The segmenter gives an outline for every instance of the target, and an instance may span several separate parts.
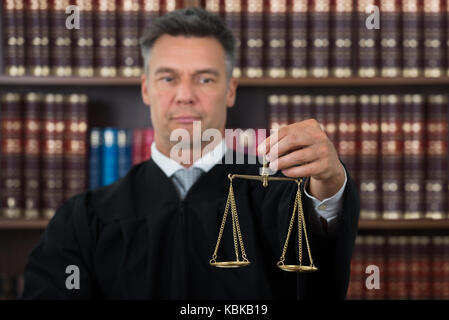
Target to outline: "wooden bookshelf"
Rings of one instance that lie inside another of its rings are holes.
[[[384,230],[449,230],[449,219],[441,220],[432,220],[427,220],[370,220],[361,220],[359,223],[359,230],[375,230],[379,231]],[[49,220],[45,219],[28,220],[22,219],[0,219],[0,230],[44,230],[47,226]]]
[[[240,78],[238,81],[240,86],[255,87],[317,87],[330,86],[334,87],[369,86],[424,86],[449,85],[449,77],[433,78],[426,78],[422,77],[416,78],[361,78],[357,77],[345,78],[332,78],[301,78],[300,79],[286,78],[277,79],[271,78]],[[140,78],[116,77],[112,78],[94,77],[90,78],[68,77],[35,77],[31,76],[19,77],[15,77],[0,75],[0,86],[15,86],[19,85],[36,86],[138,86],[141,82]]]

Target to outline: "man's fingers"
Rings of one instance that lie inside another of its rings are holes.
[[[323,160],[317,160],[319,161],[314,161],[310,163],[303,165],[292,167],[282,170],[282,172],[285,176],[295,178],[302,177],[313,176],[321,172],[321,169],[324,165]]]
[[[270,163],[270,169],[275,170],[273,171],[279,170],[288,169],[287,168],[312,162],[318,159],[319,155],[314,146],[308,146],[310,147],[300,149],[286,154],[281,156]]]

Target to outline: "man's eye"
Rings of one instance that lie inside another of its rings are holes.
[[[165,76],[167,77],[163,77],[158,80],[165,82],[169,82],[173,81],[173,78],[171,77]]]
[[[213,83],[213,79],[209,78],[201,78],[200,81],[200,83],[206,84]]]

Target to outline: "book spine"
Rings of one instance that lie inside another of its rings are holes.
[[[400,97],[397,95],[382,95],[380,111],[381,115],[381,167],[382,189],[382,215],[383,219],[403,219],[403,190],[402,186],[403,180],[403,139],[401,127],[402,125],[402,111]]]
[[[101,164],[101,185],[104,186],[108,185],[114,182],[118,179],[118,144],[117,129],[111,128],[105,128],[102,132],[101,153],[102,157]]]
[[[325,129],[325,117],[327,110],[325,103],[327,96],[321,95],[317,95],[313,97],[313,103],[312,108],[314,112],[314,118],[321,126],[324,131]]]
[[[400,300],[407,299],[408,295],[408,263],[407,259],[408,245],[408,240],[406,236],[389,236],[387,242],[387,252],[388,256],[387,263],[387,299],[396,300]]]
[[[331,75],[338,78],[352,77],[352,26],[353,4],[353,0],[340,0],[334,2],[332,6],[332,13],[331,17],[333,21],[331,23],[332,27],[330,56],[331,62]]]
[[[151,144],[153,143],[154,139],[154,130],[150,128],[148,128],[143,131],[143,135],[142,156],[143,161],[149,160],[151,156]]]
[[[268,99],[269,113],[269,119],[268,128],[275,130],[285,126],[289,124],[289,97],[286,95],[270,95]]]
[[[1,178],[0,197],[0,204],[1,216],[5,218],[19,218],[22,216],[23,202],[22,188],[23,184],[22,166],[23,158],[23,126],[22,99],[20,95],[15,93],[6,93],[2,95],[1,103],[1,157],[0,155],[1,167],[0,174]]]
[[[442,0],[424,0],[424,67],[424,76],[432,78],[443,76],[444,72],[443,57],[444,48],[443,46],[444,22],[442,8]]]
[[[347,294],[347,299],[352,300],[361,300],[364,298],[365,286],[365,278],[364,257],[365,240],[366,236],[361,235],[357,235],[351,261],[350,281]]]
[[[50,40],[51,48],[50,53],[51,75],[61,77],[72,76],[72,68],[71,53],[72,45],[71,32],[66,26],[66,22],[67,16],[65,12],[66,8],[70,5],[70,0],[53,0],[51,2],[50,21]]]
[[[67,199],[85,190],[87,185],[87,179],[86,175],[87,169],[87,165],[86,161],[87,155],[87,114],[88,96],[80,94],[72,94],[65,97],[65,102],[66,106],[64,116],[65,120],[64,133],[64,199]]]
[[[101,152],[102,148],[101,147],[101,142],[102,130],[98,128],[92,128],[90,131],[89,156],[89,189],[93,189],[97,188],[101,186],[101,158],[102,160]]]
[[[447,177],[448,141],[448,101],[447,96],[443,95],[428,95],[427,114],[427,127],[426,166],[426,210],[425,217],[433,219],[443,219],[447,218],[447,195],[446,191],[447,181]]]
[[[161,0],[161,2],[162,14],[163,14],[174,11],[174,10],[182,8],[184,5],[184,1],[182,0]]]
[[[384,77],[396,77],[400,76],[402,68],[401,67],[401,42],[400,17],[401,19],[400,10],[400,5],[398,0],[380,0],[380,7],[382,26],[380,29],[381,33],[380,39],[381,55],[381,75]]]
[[[132,131],[127,129],[119,129],[118,132],[118,169],[119,173],[118,174],[119,178],[123,177],[126,175],[132,164],[131,150],[132,142]]]
[[[433,257],[431,266],[432,280],[432,299],[447,300],[449,297],[449,236],[435,236],[431,238],[432,243],[432,247]]]
[[[380,122],[379,95],[360,95],[358,99],[360,110],[360,139],[358,145],[359,154],[357,167],[358,165],[360,196],[360,220],[367,220],[380,219],[381,217],[380,194],[379,163],[380,158],[379,153],[380,128],[379,127]]]
[[[411,243],[410,254],[410,261],[409,268],[410,272],[409,287],[409,298],[414,300],[421,299],[427,300],[431,298],[431,260],[431,254],[430,237],[426,236],[413,236],[409,238]]]
[[[225,5],[224,0],[208,0],[204,1],[204,7],[206,10],[215,14],[221,18],[223,19],[225,14]]]
[[[341,160],[345,165],[347,171],[356,182],[358,178],[356,163],[357,164],[356,152],[357,136],[357,97],[353,95],[340,95],[338,98],[339,118],[338,133],[339,138],[338,143],[337,150]]]
[[[252,78],[259,78],[263,76],[263,67],[264,69],[263,60],[264,43],[263,34],[263,10],[264,8],[262,0],[246,0],[246,11],[244,11],[244,40],[242,49],[243,55],[243,72],[245,77]]]
[[[367,8],[378,4],[376,0],[359,0],[357,3],[357,15],[358,33],[357,38],[358,42],[357,71],[359,77],[368,78],[375,77],[380,74],[379,65],[379,32],[375,29],[368,29],[366,26],[366,20],[368,16],[366,12]]]
[[[309,62],[310,76],[315,77],[329,77],[329,64],[330,60],[329,56],[330,38],[329,34],[330,26],[330,0],[312,0],[311,6],[309,10],[310,28],[309,35],[310,51]]]
[[[287,44],[287,55],[288,75],[293,78],[303,78],[308,76],[308,64],[307,60],[308,44],[307,34],[308,30],[308,0],[288,0],[288,22],[287,35],[288,39]]]
[[[160,0],[142,0],[141,8],[140,23],[140,29],[143,30],[149,26],[160,14]]]
[[[132,161],[133,165],[140,164],[143,160],[142,156],[143,142],[143,129],[134,129],[133,134],[133,138],[132,157]]]
[[[37,93],[28,93],[25,97],[24,120],[24,168],[23,166],[24,184],[23,194],[24,200],[24,218],[29,219],[35,219],[39,218],[41,207],[40,195],[41,187],[40,175],[41,161],[41,135],[42,127],[41,123],[43,96]]]
[[[95,60],[96,74],[101,77],[114,77],[117,75],[116,58],[117,58],[116,49],[117,45],[116,40],[117,23],[116,14],[116,2],[107,0],[97,0],[95,10],[95,20],[96,24],[95,29]]]
[[[2,16],[3,28],[3,44],[4,74],[11,76],[23,76],[25,73],[25,37],[23,0],[17,0],[13,1],[3,1],[3,12]]]
[[[312,118],[312,97],[309,95],[291,95],[290,98],[290,115],[289,115],[291,123],[295,123],[306,120]]]
[[[76,0],[75,2],[80,11],[79,19],[80,29],[72,33],[73,35],[73,68],[74,66],[73,75],[80,77],[92,77],[95,75],[94,62],[95,57],[94,52],[94,10],[94,4],[93,0]]]
[[[43,147],[43,151],[41,167],[41,179],[42,190],[41,188],[42,217],[49,219],[52,218],[56,210],[64,200],[64,147],[64,99],[62,95],[58,94],[46,94],[44,98],[43,125],[43,134],[42,139]]]
[[[366,236],[365,244],[365,248],[364,271],[370,266],[377,266],[380,273],[379,276],[379,287],[377,288],[375,287],[365,286],[365,291],[364,295],[365,299],[372,300],[376,300],[385,299],[387,291],[386,290],[386,281],[384,273],[386,269],[386,258],[384,254],[386,252],[385,248],[386,238],[383,236]],[[373,283],[368,281],[368,284],[372,285]]]
[[[139,15],[140,5],[139,0],[122,0],[119,2],[118,13],[118,26],[119,26],[117,34],[118,40],[118,75],[125,77],[140,77],[142,70],[139,63]]]
[[[224,19],[226,24],[231,30],[235,38],[236,42],[234,61],[235,61],[233,72],[233,77],[238,78],[242,76],[241,52],[242,46],[242,0],[225,0],[225,15]]]
[[[25,41],[26,47],[26,70],[28,75],[37,76],[42,76],[41,66],[43,65],[42,60],[40,55],[41,53],[40,51],[41,39],[39,31],[39,26],[40,22],[39,17],[39,5],[38,1],[25,0],[25,26],[26,37]]]
[[[287,36],[286,38],[287,16],[287,5],[286,0],[271,0],[269,3],[267,15],[267,29],[265,33],[266,39],[266,75],[271,78],[285,78],[287,74],[286,53],[286,44]]]
[[[403,144],[404,156],[403,162],[404,182],[404,219],[420,219],[424,218],[424,207],[425,201],[424,197],[425,193],[424,189],[425,169],[425,112],[423,95],[404,95],[403,100],[404,104],[403,113],[402,133],[404,138]]]
[[[326,96],[324,103],[325,103],[325,109],[326,111],[324,115],[323,123],[323,127],[328,137],[334,145],[334,146],[338,146],[338,129],[337,131],[338,123],[338,115],[339,111],[338,108],[337,97],[329,95],[330,96]]]
[[[421,30],[422,20],[422,9],[418,0],[402,0],[402,34],[403,62],[402,77],[417,77],[422,76],[423,71],[422,64],[422,35]]]

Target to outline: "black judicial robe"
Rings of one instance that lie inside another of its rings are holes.
[[[225,269],[210,266],[209,262],[215,247],[229,188],[228,173],[259,175],[259,165],[217,165],[199,178],[189,191],[184,201],[180,200],[174,184],[153,161],[149,160],[132,168],[126,176],[111,185],[82,193],[65,202],[57,211],[30,256],[24,272],[25,285],[22,299],[330,299],[345,299],[349,279],[350,261],[358,226],[359,202],[356,185],[349,175],[343,198],[343,208],[333,233],[326,233],[313,211],[312,202],[302,192],[302,199],[313,260],[320,271],[302,274],[282,271],[277,266],[284,244],[297,187],[294,182],[270,182],[266,189],[257,181],[235,179],[233,183],[239,220],[246,252],[251,263],[248,267]],[[235,260],[230,212],[217,260]],[[66,273],[66,268],[71,265],[79,267],[80,289],[67,290],[66,279],[74,273]],[[298,247],[294,232],[291,237],[286,264],[294,264]],[[307,254],[304,243],[303,254]]]

